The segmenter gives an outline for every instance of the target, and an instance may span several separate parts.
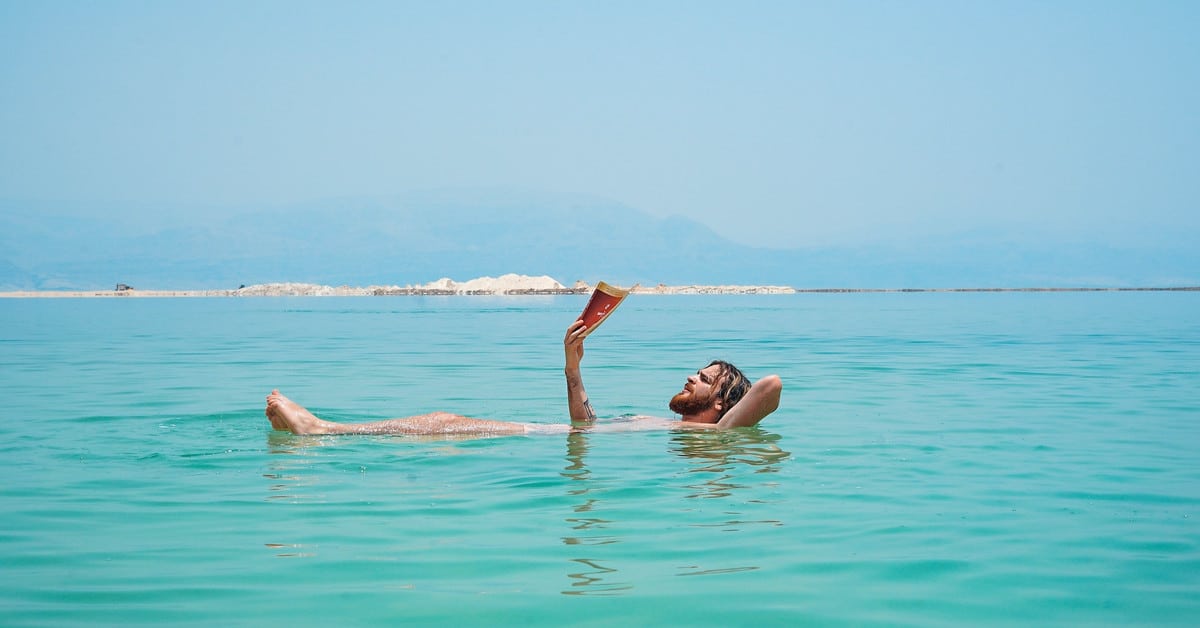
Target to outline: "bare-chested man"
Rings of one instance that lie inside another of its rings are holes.
[[[755,425],[778,407],[783,384],[777,375],[769,375],[751,384],[738,368],[724,361],[715,361],[688,377],[683,389],[670,400],[669,408],[681,417],[679,421],[637,416],[634,421],[597,426],[595,413],[583,385],[580,366],[584,353],[584,333],[586,328],[582,320],[577,320],[568,328],[564,341],[566,382],[571,425],[537,424],[478,419],[443,412],[364,423],[339,423],[321,419],[275,390],[267,398],[266,414],[273,428],[300,434],[384,434],[481,436],[532,433],[564,433],[576,429],[595,431],[667,428],[712,428],[723,429]]]

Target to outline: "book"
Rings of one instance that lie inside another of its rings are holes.
[[[587,304],[578,319],[584,321],[586,328],[581,337],[588,336],[616,309],[629,293],[629,290],[624,290],[600,281],[595,287]]]

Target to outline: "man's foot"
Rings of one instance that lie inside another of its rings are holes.
[[[283,395],[276,389],[267,398],[267,403],[265,413],[273,427],[278,430],[287,430],[297,434],[324,434],[329,432],[327,423],[318,418],[306,409]]]

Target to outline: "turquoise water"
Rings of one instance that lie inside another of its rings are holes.
[[[0,388],[8,409],[0,433],[0,623],[9,625],[136,624],[613,624],[766,625],[1193,624],[1200,615],[1200,316],[1198,293],[926,294],[632,297],[588,342],[583,374],[598,414],[666,413],[665,402],[691,372],[717,357],[728,358],[754,378],[775,371],[786,382],[782,407],[758,428],[725,433],[638,432],[431,442],[397,437],[301,437],[271,431],[262,415],[263,397],[275,386],[327,418],[367,420],[439,409],[504,420],[556,422],[566,419],[561,337],[584,297],[158,299],[0,300]]]

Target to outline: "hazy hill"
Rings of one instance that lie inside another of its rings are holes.
[[[227,288],[276,281],[361,285],[425,283],[445,276],[460,280],[504,273],[549,274],[567,285],[579,279],[643,285],[705,283],[782,284],[797,287],[952,287],[1191,285],[1200,284],[1200,255],[1191,251],[1148,249],[1115,250],[1088,244],[1031,246],[1017,234],[977,233],[942,239],[871,246],[777,250],[752,248],[731,242],[701,224],[682,218],[659,219],[626,206],[598,201],[486,196],[473,199],[461,195],[387,200],[350,200],[256,210],[213,210],[198,215],[194,210],[116,207],[112,208],[6,202],[0,204],[0,289],[105,289],[119,282],[149,289]]]

